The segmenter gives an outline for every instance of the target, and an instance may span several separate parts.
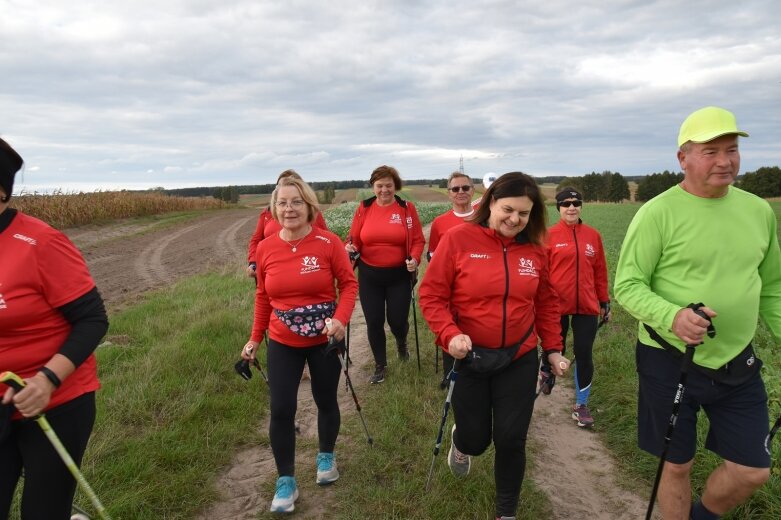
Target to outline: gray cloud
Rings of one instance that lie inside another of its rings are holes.
[[[457,167],[462,154],[468,173],[479,176],[488,171],[522,170],[537,175],[576,175],[608,169],[631,175],[678,168],[674,148],[678,126],[688,112],[712,103],[732,109],[752,137],[743,143],[743,170],[781,163],[777,112],[781,98],[781,19],[771,1],[724,2],[620,1],[599,2],[453,1],[358,2],[256,1],[103,2],[78,0],[72,2],[0,0],[0,68],[6,81],[0,92],[1,133],[18,148],[29,164],[20,187],[94,188],[244,184],[273,182],[279,172],[293,166],[309,179],[366,178],[377,164],[395,164],[405,178],[442,177]]]

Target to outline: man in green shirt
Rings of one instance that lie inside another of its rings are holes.
[[[614,293],[617,301],[640,322],[636,351],[639,380],[638,419],[638,439],[640,448],[660,457],[680,372],[682,353],[687,345],[698,345],[659,487],[659,505],[665,519],[715,519],[747,500],[769,477],[770,458],[763,444],[768,431],[767,395],[759,371],[761,364],[750,349],[759,316],[777,341],[781,340],[781,261],[774,214],[767,202],[731,185],[740,170],[738,136],[749,136],[738,129],[734,114],[717,107],[706,107],[691,114],[680,127],[677,154],[685,180],[645,204],[637,213],[625,236],[615,278]],[[705,446],[725,460],[710,476],[700,501],[691,506],[690,474],[696,447],[696,421],[700,407],[707,413],[711,426]],[[704,301],[703,312],[712,319],[717,333],[714,338],[705,338],[708,322],[686,305]]]

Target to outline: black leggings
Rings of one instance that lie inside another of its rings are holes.
[[[536,350],[532,350],[513,362],[506,369],[492,375],[474,373],[464,366],[459,372],[454,387],[452,401],[456,425],[455,444],[459,451],[469,455],[481,455],[494,439],[495,452],[496,516],[515,516],[525,469],[525,443],[534,405],[538,363]]]
[[[359,296],[367,327],[368,340],[377,365],[387,366],[386,345],[386,336],[384,327],[386,311],[388,324],[392,333],[396,339],[397,345],[406,345],[409,326],[408,318],[411,300],[411,274],[404,266],[397,268],[379,268],[360,263],[359,268]]]
[[[593,346],[597,332],[599,316],[593,315],[583,315],[561,315],[561,335],[563,348],[562,355],[565,351],[567,334],[571,323],[573,334],[573,345],[576,374],[578,385],[577,390],[587,389],[592,383],[594,370],[593,359]],[[550,367],[545,357],[543,364],[549,372]]]
[[[337,397],[341,366],[335,351],[325,355],[326,344],[305,348],[289,347],[271,339],[268,343],[267,358],[271,402],[270,439],[277,469],[279,476],[295,476],[295,417],[297,409],[298,390],[305,362],[309,366],[312,395],[318,410],[318,424],[319,452],[333,453],[340,426],[340,412]]]
[[[39,424],[31,420],[13,421],[9,434],[0,444],[0,519],[7,519],[15,489],[24,470],[24,479],[21,504],[21,520],[70,520],[72,503],[76,487],[76,482],[42,430]],[[46,418],[76,464],[80,466],[94,423],[96,413],[94,392],[90,392],[46,412]]]

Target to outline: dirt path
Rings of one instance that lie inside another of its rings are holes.
[[[235,209],[204,214],[195,219],[163,229],[151,230],[152,224],[118,224],[100,227],[65,230],[66,234],[80,247],[110,311],[114,311],[132,303],[145,292],[169,285],[182,278],[227,265],[244,266],[246,245],[254,229],[259,209]],[[571,404],[574,400],[571,386],[558,384],[551,395],[539,398],[529,434],[535,466],[529,475],[548,495],[553,505],[555,519],[606,519],[643,518],[646,500],[617,486],[613,460],[594,432],[581,430],[569,417]],[[262,491],[277,477],[270,447],[251,448],[235,455],[232,465],[218,478],[219,501],[200,515],[197,519],[251,520],[269,509],[271,495]],[[359,397],[366,386],[372,360],[367,342],[362,312],[358,304],[352,320],[351,344],[353,380]],[[316,447],[316,412],[308,381],[303,381],[299,393],[298,423],[301,431],[297,460],[314,460]],[[302,493],[297,505],[297,519],[324,518],[331,492],[327,486],[315,492],[314,478],[299,478]],[[340,407],[345,418],[356,413],[351,396],[341,388],[339,393]],[[342,438],[340,442],[366,442],[363,438],[348,439]],[[267,420],[259,428],[268,432]]]

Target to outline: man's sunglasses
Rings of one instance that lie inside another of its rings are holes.
[[[468,185],[463,185],[465,186],[454,186],[448,189],[453,193],[457,193],[460,191],[464,192],[468,192],[472,190],[472,186]]]
[[[582,201],[578,200],[574,200],[576,201],[563,201],[558,204],[560,205],[558,206],[567,208],[571,206],[577,207],[581,207],[582,205]]]

